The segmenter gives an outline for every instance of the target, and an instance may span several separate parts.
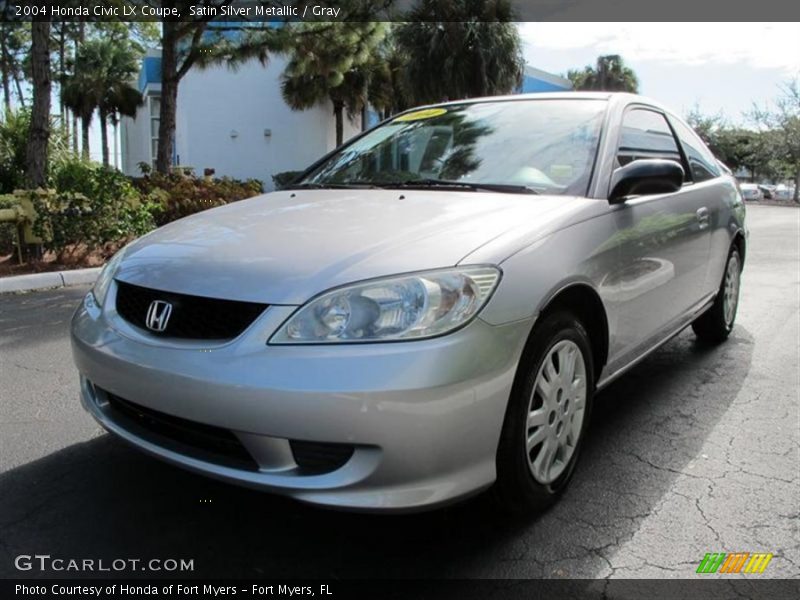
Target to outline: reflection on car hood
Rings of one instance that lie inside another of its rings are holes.
[[[116,278],[152,288],[197,295],[276,304],[301,304],[316,294],[338,285],[370,278],[420,270],[452,266],[480,246],[525,223],[535,229],[578,199],[493,193],[416,190],[369,190],[304,190],[276,192],[200,213],[160,228],[129,246]]]

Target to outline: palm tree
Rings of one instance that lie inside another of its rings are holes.
[[[519,35],[509,0],[454,0],[444,3],[437,0],[422,0],[405,18],[407,22],[397,25],[394,31],[394,38],[400,53],[406,57],[407,90],[413,91],[413,101],[417,104],[464,98],[510,93],[520,85],[524,66]]]
[[[62,101],[65,107],[81,120],[81,153],[84,160],[89,160],[89,129],[97,104],[97,90],[93,87],[97,84],[93,79],[94,74],[82,68],[80,71],[76,70],[73,74],[65,78],[61,91]]]
[[[135,117],[138,109],[144,103],[144,97],[136,88],[126,84],[118,87],[112,88],[111,93],[107,95],[101,107],[100,113],[102,118],[104,111],[107,119],[114,128],[114,137],[116,140],[117,134],[117,128],[121,116]],[[104,150],[105,164],[108,164],[108,148]]]
[[[82,125],[82,137],[83,157],[89,159],[89,126],[95,111],[99,111],[99,117],[102,145],[102,160],[104,165],[109,165],[109,153],[107,127],[110,118],[115,124],[119,114],[134,116],[137,108],[142,102],[142,97],[138,90],[130,83],[138,72],[137,53],[128,41],[109,38],[100,38],[85,42],[79,49],[76,59],[74,74],[66,78],[62,92],[64,105],[81,117]]]
[[[346,22],[328,23],[310,22],[298,25],[295,30],[294,42],[289,61],[282,76],[282,94],[288,105],[295,110],[305,110],[326,101],[332,102],[336,125],[336,145],[341,145],[343,141],[343,124],[345,111],[351,119],[360,113],[367,102],[369,84],[370,58],[385,36],[386,30],[382,22]]]
[[[570,70],[567,75],[576,90],[619,91],[638,93],[639,82],[635,73],[631,68],[626,66],[621,56],[617,55],[606,55],[597,57],[596,67],[587,66],[582,70]]]
[[[369,105],[379,111],[380,117],[384,119],[413,105],[413,100],[409,92],[405,75],[407,67],[406,57],[399,50],[391,33],[383,41],[372,55],[366,67],[368,72],[368,88],[367,93]]]
[[[105,59],[102,71],[105,91],[99,99],[98,105],[103,149],[103,165],[109,165],[109,154],[107,130],[107,124],[110,120],[115,127],[120,115],[135,117],[138,108],[143,102],[143,96],[136,87],[131,84],[138,71],[138,54],[127,41],[123,42],[118,41],[108,45],[110,50],[104,55]]]

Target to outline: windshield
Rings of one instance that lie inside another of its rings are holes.
[[[368,133],[332,156],[299,182],[299,186],[316,187],[358,185],[370,185],[382,187],[426,187],[446,189],[450,186],[493,189],[497,191],[579,195],[587,193],[606,104],[604,100],[541,99],[470,103],[422,109],[401,115]]]

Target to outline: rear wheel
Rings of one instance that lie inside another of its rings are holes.
[[[737,248],[733,247],[729,254],[719,291],[711,308],[693,322],[692,328],[699,339],[712,343],[719,343],[727,339],[733,328],[738,307],[740,288],[740,279],[742,267],[740,255]]]
[[[588,336],[582,324],[571,313],[557,312],[544,317],[535,328],[519,366],[517,377],[509,402],[497,455],[497,473],[496,494],[502,507],[514,513],[525,513],[543,509],[555,500],[564,489],[572,476],[589,420],[594,386],[593,362]]]

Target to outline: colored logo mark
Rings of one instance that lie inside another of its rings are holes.
[[[744,552],[740,553],[706,553],[696,572],[702,574],[724,573],[728,574],[733,573],[743,573],[754,574],[763,573],[769,563],[773,557],[773,553],[753,553]]]

